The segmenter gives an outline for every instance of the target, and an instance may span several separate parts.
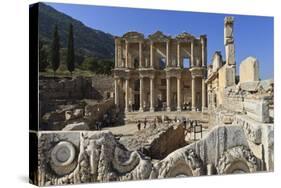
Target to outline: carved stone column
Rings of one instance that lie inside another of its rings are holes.
[[[166,44],[166,67],[169,67],[170,66],[169,57],[169,41],[167,41]]]
[[[118,82],[118,78],[115,78],[114,82],[115,90],[115,104],[118,109],[119,107],[119,91]]]
[[[177,46],[177,67],[180,67],[180,44],[178,41]]]
[[[128,112],[129,110],[129,78],[126,78],[125,83],[125,112]]]
[[[191,57],[190,58],[191,62],[191,66],[194,66],[194,40],[192,40],[191,43]]]
[[[143,81],[144,83],[143,79],[145,78],[141,77],[140,78],[140,106],[139,111],[142,112],[144,111],[143,106]]]
[[[181,78],[179,75],[177,78],[177,111],[181,111]]]
[[[207,66],[207,41],[206,36],[202,35],[200,39],[201,39],[202,53],[201,51],[202,57],[202,66],[205,67]]]
[[[202,111],[206,109],[206,89],[205,78],[202,78]]]
[[[153,43],[151,40],[150,47],[150,67],[153,68],[154,66],[153,57],[154,59],[153,54]]]
[[[129,45],[127,41],[125,43],[125,67],[128,68],[128,45]]]
[[[119,45],[116,39],[115,41],[115,68],[119,67],[118,66],[118,45]]]
[[[167,77],[166,80],[167,89],[166,98],[167,109],[166,109],[168,112],[171,111],[170,104],[170,100],[171,102],[170,97],[170,77]]]
[[[151,77],[150,80],[150,112],[154,112],[154,77]]]
[[[142,42],[139,42],[139,67],[142,68],[143,67],[142,58]]]
[[[192,78],[192,111],[195,111],[196,109],[196,98],[195,83],[195,79],[196,79],[193,75]]]

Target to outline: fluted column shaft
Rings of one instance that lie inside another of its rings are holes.
[[[143,112],[143,77],[141,77],[140,80],[140,106],[139,111],[142,112]]]
[[[126,40],[125,45],[125,67],[128,68],[128,43]]]
[[[181,111],[181,77],[177,77],[177,111]]]
[[[119,106],[119,93],[118,84],[118,80],[116,77],[114,81],[115,91],[115,104],[118,109]]]
[[[154,112],[154,79],[152,76],[150,79],[150,111],[153,112]]]
[[[139,65],[142,69],[143,66],[142,61],[142,42],[139,42]]]
[[[178,41],[177,46],[177,66],[180,67],[180,44]]]
[[[206,87],[205,80],[206,79],[202,78],[202,112],[206,107]]]
[[[166,97],[167,101],[166,99],[167,106],[167,109],[165,110],[170,111],[171,111],[170,104],[170,77],[167,77],[166,80],[167,90]]]
[[[194,61],[194,42],[192,39],[191,46],[191,66],[195,66]]]
[[[192,110],[195,111],[196,109],[196,99],[195,84],[195,77],[192,76]]]
[[[167,41],[166,44],[166,67],[169,67],[170,66],[169,57],[169,41]]]
[[[151,42],[150,47],[150,67],[153,68],[154,67],[153,62],[153,57],[154,59],[153,54],[154,56],[153,51],[153,42]]]
[[[128,112],[129,110],[129,81],[128,77],[125,81],[125,112]]]

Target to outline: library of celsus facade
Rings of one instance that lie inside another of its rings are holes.
[[[207,108],[206,87],[205,82],[207,71],[207,39],[205,35],[202,35],[198,38],[186,32],[180,34],[175,37],[168,36],[159,31],[145,38],[143,34],[136,32],[129,32],[120,37],[116,37],[115,42],[115,67],[114,71],[115,87],[115,103],[117,107],[126,112],[139,111],[141,112],[146,111],[175,111],[190,110],[197,111]]]

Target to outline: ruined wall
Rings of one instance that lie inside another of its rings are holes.
[[[273,110],[274,100],[273,92],[274,86],[273,80],[264,80],[262,81],[246,82],[230,87],[226,87],[224,94],[224,101],[222,106],[226,109],[231,111],[243,113],[247,114],[248,116],[257,121],[260,122],[268,123],[273,121],[273,117],[270,116],[270,110]]]
[[[259,79],[259,64],[256,58],[252,57],[248,57],[242,61],[240,65],[240,83],[242,83],[252,81],[258,81]]]
[[[96,99],[101,97],[99,93],[96,89],[92,87],[92,82],[90,78],[76,77],[72,79],[61,78],[63,79],[42,78],[40,78],[39,83],[39,94],[40,100],[45,101],[43,100],[62,99],[71,99],[71,100],[87,98],[90,99]]]
[[[91,77],[75,77],[71,79],[63,78],[57,78],[55,79],[51,78],[47,78],[41,77],[39,81],[40,100],[63,99],[68,99],[72,100],[79,99],[98,99],[107,98],[107,94],[113,91],[113,79],[111,76],[101,75],[94,75]]]

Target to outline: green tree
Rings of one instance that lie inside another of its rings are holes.
[[[49,65],[48,60],[48,56],[46,50],[42,41],[40,39],[39,42],[39,70],[40,72],[44,72],[48,65]]]
[[[71,74],[72,77],[72,73],[75,69],[75,63],[74,59],[75,59],[74,49],[73,32],[73,28],[72,24],[70,24],[69,29],[68,43],[67,56],[67,67]]]
[[[60,44],[57,25],[55,25],[53,35],[53,39],[51,49],[51,60],[52,68],[54,72],[54,76],[55,78],[55,73],[58,68],[59,68],[60,62]]]

